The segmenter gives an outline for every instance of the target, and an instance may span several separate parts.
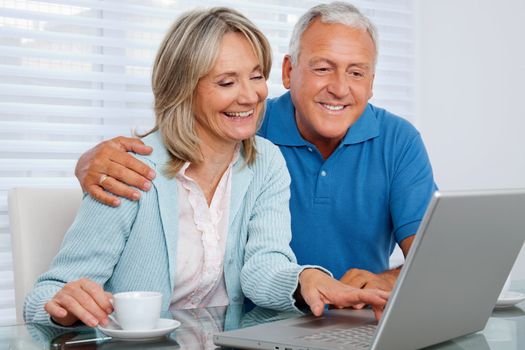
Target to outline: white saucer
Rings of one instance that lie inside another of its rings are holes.
[[[525,300],[525,294],[518,292],[511,291],[507,291],[500,294],[500,295],[495,306],[495,309],[499,309],[508,308],[513,306]]]
[[[110,321],[108,325],[104,327],[98,325],[98,329],[105,334],[112,337],[112,338],[127,341],[148,341],[156,339],[164,336],[170,333],[181,325],[179,321],[171,319],[164,319],[162,318],[158,320],[156,328],[149,330],[125,330],[121,329],[121,327]]]

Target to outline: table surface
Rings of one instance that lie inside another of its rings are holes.
[[[95,330],[87,328],[83,328],[73,331],[27,324],[0,327],[0,349],[20,350],[45,349],[74,349],[78,350],[91,349],[215,349],[212,339],[214,334],[225,329],[233,329],[293,316],[297,314],[281,313],[257,307],[247,312],[243,306],[233,306],[174,311],[172,317],[180,321],[182,325],[167,337],[151,342],[127,342],[114,340]],[[525,349],[525,301],[513,307],[494,311],[484,330],[474,334],[461,337],[431,347],[431,349],[471,349],[482,350],[486,349],[511,350]],[[514,281],[510,290],[525,292],[525,281]]]

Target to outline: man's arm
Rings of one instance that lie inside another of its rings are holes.
[[[344,283],[357,288],[366,289],[370,288],[388,291],[392,290],[399,274],[401,270],[402,266],[401,266],[385,271],[379,274],[375,274],[366,270],[356,269],[351,269],[347,271],[340,281]],[[400,243],[400,247],[405,257],[406,258],[415,237],[415,235],[411,235],[404,239]]]
[[[116,206],[120,205],[120,201],[115,195],[121,196],[133,200],[139,200],[140,192],[128,186],[132,186],[146,191],[151,188],[151,180],[155,178],[155,172],[150,168],[127,152],[132,152],[144,155],[152,153],[152,148],[146,145],[140,140],[135,138],[117,137],[101,143],[89,150],[80,157],[75,168],[75,174],[83,190],[98,201],[111,206]]]

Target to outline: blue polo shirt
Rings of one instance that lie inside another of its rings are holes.
[[[302,138],[295,123],[295,111],[289,92],[280,97],[267,101],[266,115],[258,134],[270,140],[279,147],[286,161],[292,179],[290,207],[292,218],[292,247],[300,264],[313,264],[323,266],[332,272],[338,279],[350,268],[359,268],[378,273],[388,269],[389,257],[396,243],[416,233],[432,194],[436,190],[431,167],[425,148],[419,133],[409,122],[369,103],[364,112],[348,131],[337,149],[325,160],[314,145]]]

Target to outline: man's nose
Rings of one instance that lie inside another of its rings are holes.
[[[332,94],[335,98],[342,98],[350,93],[350,86],[349,82],[345,73],[336,74],[332,76],[327,88],[328,92]]]

